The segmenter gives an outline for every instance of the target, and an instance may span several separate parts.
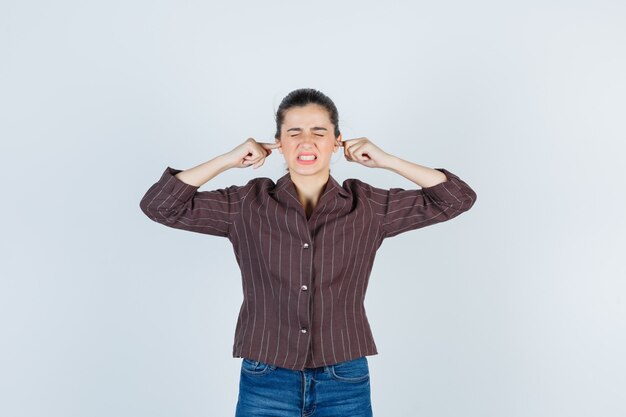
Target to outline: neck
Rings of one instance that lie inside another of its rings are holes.
[[[322,193],[329,178],[329,170],[314,176],[304,176],[290,171],[290,177],[295,186],[297,192],[301,203],[306,207],[309,206],[315,207]]]

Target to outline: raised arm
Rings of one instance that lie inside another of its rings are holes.
[[[227,153],[218,156],[206,162],[176,174],[176,177],[185,183],[199,187],[207,182],[219,174],[231,168],[244,168],[252,165],[255,169],[263,165],[265,158],[271,154],[271,150],[281,145],[277,143],[267,143],[257,142],[252,138],[248,138],[247,140]]]
[[[387,169],[399,174],[412,181],[421,187],[430,187],[447,180],[446,175],[441,171],[401,159],[382,150],[367,138],[359,138],[342,141],[344,149],[344,155],[348,161],[357,162],[368,167]]]
[[[140,201],[140,209],[152,220],[170,227],[219,236],[228,236],[232,216],[238,213],[240,199],[253,184],[252,180],[245,186],[235,186],[209,191],[198,191],[199,187],[225,170],[236,167],[261,166],[276,144],[259,143],[250,138],[226,154],[220,155],[206,162],[184,171],[169,167],[165,169],[158,181],[151,186]]]
[[[401,159],[383,151],[366,138],[352,139],[344,142],[344,153],[347,160],[360,163],[366,166],[387,169],[397,173],[419,185],[421,189],[406,190],[401,188],[392,188],[388,190],[369,186],[371,198],[382,208],[383,219],[382,224],[383,233],[384,237],[390,237],[406,231],[449,220],[470,209],[476,201],[476,193],[470,186],[456,175],[445,169],[441,168],[434,169]]]

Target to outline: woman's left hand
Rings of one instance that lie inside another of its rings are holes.
[[[341,141],[343,147],[346,160],[353,162],[357,162],[365,166],[373,168],[382,168],[386,167],[391,156],[385,152],[368,139],[364,137],[363,137]]]

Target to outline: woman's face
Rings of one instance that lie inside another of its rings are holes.
[[[330,168],[331,155],[338,150],[341,133],[338,138],[334,138],[334,127],[330,120],[328,112],[324,107],[316,104],[309,104],[305,106],[293,107],[286,111],[281,129],[280,146],[279,151],[283,154],[291,175],[316,176],[314,175],[327,176]]]

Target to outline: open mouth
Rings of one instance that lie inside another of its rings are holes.
[[[318,158],[317,157],[316,155],[309,154],[307,155],[298,155],[298,159],[304,161],[312,161]]]

